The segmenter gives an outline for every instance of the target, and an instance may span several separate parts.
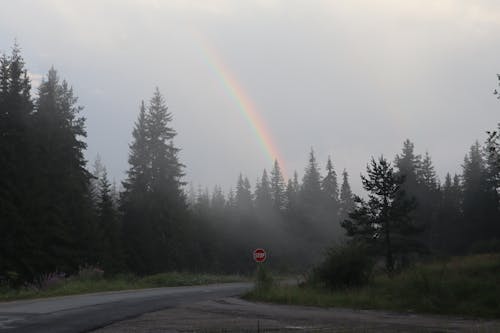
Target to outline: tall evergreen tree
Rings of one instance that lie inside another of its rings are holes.
[[[97,259],[92,250],[96,247],[97,240],[89,188],[90,173],[86,169],[86,162],[84,158],[84,151],[87,145],[83,140],[86,136],[84,123],[85,119],[79,115],[83,107],[77,106],[77,98],[65,80],[60,82],[56,71],[52,68],[39,87],[34,118],[36,129],[35,134],[38,144],[36,181],[34,185],[37,200],[33,201],[34,213],[37,218],[37,224],[38,230],[32,232],[37,235],[36,243],[39,248],[40,258],[36,261],[46,269],[41,271],[60,269],[67,271],[75,270],[79,265],[87,263],[94,263]]]
[[[305,170],[300,191],[300,200],[306,211],[316,211],[320,205],[322,196],[321,187],[321,177],[313,149],[310,150],[309,157],[309,162]]]
[[[445,176],[445,181],[442,187],[440,203],[437,222],[434,228],[434,235],[439,242],[434,245],[436,250],[443,253],[454,254],[459,254],[463,249],[464,227],[461,212],[461,187],[458,175],[454,175],[453,179],[449,173]]]
[[[261,213],[268,213],[271,209],[273,205],[271,184],[266,170],[264,168],[261,180],[256,182],[255,199],[255,206],[257,210]]]
[[[325,200],[328,212],[329,210],[333,216],[337,216],[339,208],[339,190],[338,186],[337,175],[334,168],[330,156],[328,159],[326,166],[326,175],[322,181],[322,189]]]
[[[349,213],[353,210],[355,205],[353,192],[352,193],[348,178],[348,172],[344,169],[342,174],[343,178],[340,194],[339,201],[339,220],[342,221],[347,218]]]
[[[414,149],[414,144],[408,139],[404,141],[401,155],[396,155],[395,161],[395,165],[400,175],[404,175],[405,181],[404,185],[401,188],[408,192],[407,195],[412,195],[415,190],[417,186],[417,175],[419,171],[421,163],[421,156],[415,154]]]
[[[474,243],[490,239],[494,237],[498,234],[498,226],[497,215],[498,209],[497,192],[488,183],[486,163],[483,156],[481,147],[477,141],[470,149],[464,160],[463,171],[463,211],[465,220],[467,224],[468,234],[470,238],[469,246]]]
[[[157,272],[180,267],[185,246],[185,242],[186,200],[182,188],[183,165],[178,160],[179,149],[174,146],[173,142],[176,132],[170,125],[172,118],[164,99],[157,88],[154,93],[147,108],[143,102],[133,133],[133,141],[130,147],[129,163],[130,167],[127,173],[127,178],[124,182],[124,191],[121,202],[121,209],[123,213],[124,232],[127,246],[127,257],[129,266],[134,272],[145,273]]]
[[[426,242],[429,248],[433,249],[441,245],[441,239],[435,235],[438,223],[439,207],[441,198],[440,187],[440,183],[435,172],[431,157],[428,152],[426,152],[417,171],[417,189],[415,192],[414,197],[418,200],[417,205],[417,215],[418,223],[426,227],[421,234],[422,239]]]
[[[132,133],[133,140],[129,147],[130,152],[128,160],[129,168],[127,171],[127,177],[123,184],[124,190],[123,194],[125,197],[122,199],[127,200],[126,196],[137,194],[144,193],[149,190],[148,186],[149,168],[151,162],[149,157],[146,117],[146,108],[143,100],[141,104],[139,115]]]
[[[295,170],[293,177],[293,179],[289,179],[287,183],[286,192],[285,194],[286,198],[286,211],[288,216],[294,216],[296,211],[297,211],[299,203],[298,202],[298,198],[300,189],[300,185],[298,179],[298,175],[296,171]]]
[[[196,202],[196,209],[199,215],[204,216],[208,216],[210,212],[211,205],[210,198],[210,194],[208,188],[205,187],[203,190],[201,186],[199,186],[198,191]]]
[[[488,138],[485,145],[485,149],[486,175],[486,179],[488,186],[490,186],[492,190],[496,192],[500,200],[500,123],[498,126],[498,131],[488,132]],[[499,204],[500,207],[500,201]]]
[[[420,167],[417,172],[417,177],[420,183],[429,191],[437,191],[439,187],[439,181],[435,172],[431,157],[427,151],[422,160]]]
[[[93,164],[93,169],[91,173],[90,186],[90,193],[93,204],[97,204],[99,200],[100,194],[100,181],[102,177],[105,170],[105,168],[102,162],[101,156],[98,153]]]
[[[151,184],[153,191],[162,191],[166,193],[171,201],[180,201],[183,205],[185,200],[181,187],[184,183],[180,180],[184,175],[182,170],[183,166],[178,159],[178,155],[179,149],[174,146],[172,141],[176,134],[175,130],[169,125],[172,120],[172,116],[168,109],[164,98],[157,87],[148,107],[148,113],[146,119],[146,132],[147,134],[150,160]]]
[[[417,225],[421,226],[423,231],[419,236],[420,240],[423,242],[431,249],[439,240],[434,238],[434,226],[437,222],[437,218],[439,207],[439,201],[440,197],[439,190],[439,182],[436,176],[430,155],[427,152],[422,160],[421,155],[417,155],[414,150],[414,144],[408,139],[403,144],[402,154],[395,157],[395,165],[400,176],[404,176],[405,181],[400,188],[409,197],[415,199],[416,204],[416,208],[412,213],[412,218]]]
[[[235,198],[235,203],[236,207],[240,213],[249,214],[253,207],[253,197],[251,191],[251,187],[248,178],[243,178],[242,174],[240,174],[237,182]]]
[[[99,260],[106,274],[114,274],[124,270],[124,263],[122,241],[122,231],[117,210],[111,195],[111,185],[108,179],[106,168],[102,167],[99,179],[99,198],[97,206],[98,208],[98,228],[100,255]]]
[[[377,161],[372,158],[371,163],[367,167],[367,176],[361,176],[364,189],[369,193],[368,202],[359,197],[355,197],[356,207],[353,212],[349,214],[349,218],[341,224],[347,231],[348,236],[353,237],[372,246],[373,251],[385,257],[387,271],[390,275],[394,271],[398,257],[404,257],[407,253],[417,249],[411,236],[419,230],[413,226],[409,214],[413,207],[412,202],[406,199],[400,188],[404,181],[402,176],[396,175],[392,166],[385,158],[381,157]]]
[[[213,211],[220,215],[222,214],[226,205],[226,200],[223,192],[221,187],[219,186],[215,186],[213,192],[212,191],[211,203],[211,207]]]
[[[286,200],[285,195],[285,182],[279,164],[275,159],[273,168],[271,172],[271,191],[272,203],[275,210],[279,212],[285,209],[285,204]]]
[[[19,47],[15,43],[10,56],[3,54],[0,58],[0,272],[9,272],[9,279],[19,281],[33,276],[33,270],[29,262],[18,258],[29,258],[31,242],[30,236],[31,230],[30,224],[35,222],[33,216],[29,216],[29,210],[33,193],[31,188],[36,164],[33,159],[35,142],[29,132],[32,127],[31,120],[33,109],[33,103],[30,94],[31,86]]]

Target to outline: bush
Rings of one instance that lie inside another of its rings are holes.
[[[469,252],[471,254],[479,254],[496,253],[500,253],[500,239],[489,239],[491,240],[487,240],[476,242],[470,247]]]
[[[314,284],[319,284],[328,288],[335,289],[349,287],[355,287],[367,284],[371,280],[374,265],[374,261],[369,255],[366,247],[360,244],[349,243],[334,247],[329,249],[323,262],[317,267],[313,271],[310,282]]]
[[[269,291],[275,284],[275,283],[274,279],[269,271],[266,267],[261,264],[260,263],[257,269],[255,289],[258,291]]]
[[[51,273],[43,274],[36,278],[33,284],[28,284],[27,287],[34,290],[46,290],[53,289],[66,282],[66,274],[62,272],[53,272]]]
[[[95,281],[103,279],[104,271],[98,267],[93,266],[89,265],[84,265],[79,267],[79,270],[77,274],[71,277],[73,280],[86,281]]]

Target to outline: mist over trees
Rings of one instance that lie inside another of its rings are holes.
[[[327,247],[354,238],[363,238],[385,257],[388,271],[401,264],[414,253],[451,255],[500,248],[500,129],[488,133],[484,144],[474,143],[465,155],[460,175],[447,174],[443,182],[437,177],[430,154],[418,154],[412,141],[406,140],[392,163],[384,158],[372,159],[362,180],[369,199],[352,193],[347,170],[338,169],[339,162],[330,157],[325,161],[318,161],[313,149],[305,156],[302,177],[296,172],[286,180],[277,160],[253,183],[243,174],[235,175],[234,189],[225,194],[220,186],[210,189],[185,185],[184,166],[178,157],[180,149],[175,143],[176,131],[171,125],[173,115],[158,88],[149,100],[140,104],[129,148],[128,169],[120,193],[108,178],[105,166],[98,158],[91,167],[84,158],[86,131],[82,109],[70,85],[51,67],[34,95],[19,47],[15,45],[11,53],[0,56],[0,282],[19,285],[47,272],[75,273],[83,264],[101,267],[108,275],[129,271],[141,275],[171,270],[247,273],[254,269],[250,251],[257,247],[266,247],[274,270],[301,271],[318,262]]]

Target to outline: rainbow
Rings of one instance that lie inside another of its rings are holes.
[[[256,110],[255,104],[251,100],[230,70],[225,65],[219,53],[197,32],[197,38],[201,51],[208,66],[221,83],[227,93],[235,102],[240,112],[247,121],[252,129],[260,144],[264,151],[268,156],[271,162],[278,161],[279,165],[284,176],[286,177],[286,171],[284,161],[265,123]]]

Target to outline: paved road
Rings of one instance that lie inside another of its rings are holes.
[[[131,291],[111,292],[23,301],[0,303],[0,332],[78,332],[111,333],[136,332],[317,332],[500,332],[500,321],[475,320],[452,317],[396,313],[381,311],[355,310],[334,308],[326,309],[312,307],[277,305],[249,302],[231,296],[239,295],[251,287],[251,283],[233,283],[226,284],[186,287],[160,288]]]
[[[53,333],[64,332],[85,332],[99,328],[121,320],[136,317],[142,314],[179,306],[183,304],[227,297],[241,294],[251,287],[251,283],[229,283],[223,284],[202,286],[162,288],[128,291],[110,292],[32,300],[0,303],[0,331],[11,332],[49,332]]]

